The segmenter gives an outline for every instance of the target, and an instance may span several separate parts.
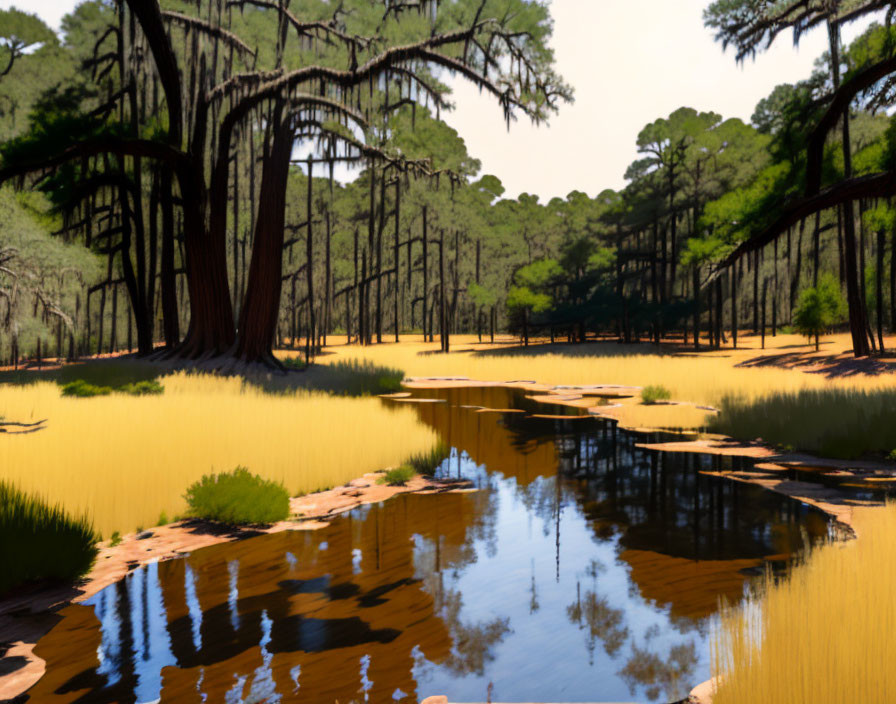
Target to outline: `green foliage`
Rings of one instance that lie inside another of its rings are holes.
[[[383,484],[391,486],[403,486],[414,477],[417,473],[414,468],[408,465],[403,465],[399,467],[387,470],[382,477],[377,480],[379,484]]]
[[[167,514],[165,511],[161,511],[159,517],[157,521],[157,526],[162,526],[166,525],[170,522]]]
[[[62,395],[70,397],[85,398],[108,395],[112,393],[112,388],[104,386],[98,386],[82,380],[77,380],[62,385]]]
[[[86,518],[73,518],[58,507],[51,507],[38,497],[26,494],[4,482],[0,482],[0,590],[1,594],[19,585],[40,580],[71,582],[85,574],[90,568],[97,553],[95,545],[99,538]]]
[[[816,339],[816,346],[820,335],[826,332],[834,325],[842,321],[846,313],[846,307],[839,284],[831,275],[824,275],[819,278],[818,286],[805,289],[801,292],[793,313],[793,320],[794,328],[801,334]]]
[[[408,457],[404,464],[412,468],[415,473],[426,476],[430,476],[434,475],[436,470],[450,453],[450,449],[442,442],[440,442],[429,451],[414,454]]]
[[[122,543],[122,538],[119,531],[115,530],[112,534],[110,538],[110,547],[115,547]]]
[[[744,440],[759,439],[776,446],[791,445],[797,449],[829,457],[853,459],[869,455],[886,457],[896,445],[896,391],[867,391],[832,389],[825,389],[774,394],[752,401],[737,396],[724,397],[718,405],[719,415],[711,422],[711,430]]]
[[[155,395],[160,395],[164,392],[164,388],[157,380],[146,380],[127,384],[116,390],[119,392],[134,396]]]
[[[189,505],[189,515],[230,525],[268,524],[287,519],[289,515],[289,494],[282,484],[253,475],[244,467],[237,467],[233,471],[207,475],[189,487],[184,497]]]
[[[298,356],[284,358],[279,360],[282,365],[287,369],[295,371],[302,371],[306,369],[307,365],[305,361]]]
[[[157,380],[147,380],[129,383],[116,388],[96,385],[82,379],[78,379],[62,385],[62,396],[85,398],[108,395],[114,392],[127,394],[133,396],[158,395],[163,393],[164,389]]]
[[[642,389],[641,397],[642,399],[642,403],[646,405],[653,405],[661,401],[667,401],[671,399],[671,391],[666,387],[662,385],[648,385]]]

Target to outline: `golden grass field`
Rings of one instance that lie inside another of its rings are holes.
[[[239,463],[266,477],[283,481],[293,495],[336,485],[367,472],[398,464],[411,453],[430,448],[435,435],[416,419],[413,408],[386,410],[378,399],[336,397],[322,393],[290,390],[270,394],[235,379],[201,375],[171,374],[161,379],[166,393],[158,397],[109,396],[84,399],[62,398],[57,384],[46,382],[24,386],[0,385],[0,417],[20,422],[49,418],[48,429],[29,435],[5,435],[0,443],[0,479],[6,479],[78,513],[87,511],[103,535],[156,524],[162,511],[171,519],[185,510],[182,495],[189,484],[207,472],[229,470]],[[658,383],[670,388],[674,400],[713,405],[727,392],[754,398],[774,391],[832,387],[871,389],[894,387],[892,374],[845,376],[839,379],[777,367],[739,368],[734,365],[767,354],[812,354],[802,338],[783,336],[773,339],[777,349],[758,351],[755,339],[744,339],[744,349],[687,354],[658,353],[649,345],[623,347],[614,344],[515,349],[512,337],[496,345],[478,344],[474,336],[454,336],[450,355],[437,354],[438,343],[423,343],[420,336],[405,336],[405,342],[367,347],[332,345],[316,360],[324,365],[352,359],[403,370],[408,377],[465,376],[473,379],[506,381],[528,379],[555,385],[613,384],[643,386]],[[620,410],[623,424],[632,427],[700,428],[707,423],[706,413],[692,406],[645,406],[633,397]],[[841,354],[848,341],[842,336],[828,339],[824,355]],[[318,366],[301,375],[312,387],[323,371]]]
[[[337,485],[370,472],[401,463],[410,453],[428,450],[437,441],[433,432],[417,420],[413,408],[386,409],[380,399],[339,397],[303,392],[267,394],[236,379],[179,373],[163,377],[164,395],[136,397],[119,394],[83,399],[62,397],[58,384],[48,382],[0,388],[0,416],[22,423],[47,418],[47,428],[37,433],[0,436],[0,477],[77,513],[87,512],[105,539],[115,530],[125,533],[156,524],[162,511],[171,520],[186,509],[182,496],[188,485],[207,473],[243,465],[264,477],[282,481],[292,496]]]
[[[409,377],[461,376],[479,380],[499,381],[530,380],[552,385],[583,385],[606,384],[642,386],[657,384],[667,387],[675,401],[715,407],[724,395],[733,394],[752,400],[774,392],[832,388],[872,390],[896,388],[896,377],[892,374],[845,374],[833,378],[821,373],[809,373],[789,365],[796,362],[817,362],[828,364],[834,355],[848,365],[848,335],[836,335],[825,339],[821,353],[816,355],[804,338],[794,335],[781,335],[767,338],[768,349],[761,351],[756,337],[744,337],[738,350],[726,349],[693,353],[686,349],[674,353],[666,347],[661,355],[649,344],[622,346],[618,344],[545,346],[509,349],[517,340],[505,337],[499,345],[480,344],[474,335],[459,335],[452,338],[453,351],[446,355],[438,353],[439,343],[423,343],[421,336],[404,336],[406,341],[367,347],[333,345],[317,361],[324,364],[347,359],[366,360],[378,365],[398,367]],[[625,427],[693,429],[705,427],[708,413],[692,406],[646,406],[635,398],[627,400],[616,414]],[[756,360],[770,358],[761,367]],[[738,367],[741,362],[758,365]]]
[[[896,689],[896,670],[892,662],[894,632],[896,624],[896,504],[883,509],[865,509],[855,515],[859,540],[829,544],[817,549],[783,581],[767,577],[757,599],[725,613],[713,644],[713,668],[720,682],[712,704],[790,704],[801,701],[816,704],[841,704],[845,702],[890,702]]]

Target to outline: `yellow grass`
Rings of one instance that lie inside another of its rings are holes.
[[[814,704],[841,704],[845,702],[890,702],[896,691],[896,668],[892,667],[893,639],[896,629],[896,505],[881,509],[866,509],[858,517],[859,540],[827,545],[814,551],[805,563],[794,570],[791,578],[776,583],[767,578],[761,598],[740,609],[727,612],[714,642],[714,671],[722,676],[713,704],[788,704],[807,702]]]
[[[282,481],[293,495],[341,484],[365,473],[396,465],[412,453],[428,450],[437,441],[433,432],[417,420],[414,408],[385,409],[380,399],[334,397],[319,393],[295,392],[272,395],[242,384],[241,380],[179,373],[160,379],[166,391],[162,396],[133,397],[120,394],[84,399],[63,398],[57,384],[43,382],[27,386],[0,385],[0,416],[20,422],[48,418],[48,429],[28,435],[0,435],[0,477],[76,512],[87,512],[103,536],[155,525],[163,510],[170,519],[186,509],[182,496],[188,485],[210,471],[229,470],[239,464],[264,477]]]
[[[743,349],[691,354],[655,354],[651,345],[623,346],[613,344],[564,346],[561,353],[553,353],[537,347],[498,355],[494,346],[476,343],[475,336],[457,336],[452,340],[455,351],[445,355],[438,353],[439,343],[423,343],[419,336],[407,342],[366,347],[334,345],[318,361],[325,363],[346,359],[368,360],[375,364],[402,368],[408,377],[459,376],[492,381],[530,380],[552,385],[579,385],[612,384],[639,386],[660,384],[670,389],[674,401],[715,406],[725,394],[736,394],[753,399],[775,392],[817,388],[873,389],[896,388],[892,374],[859,375],[830,379],[823,375],[769,366],[740,368],[734,365],[765,355],[811,350],[802,337],[781,335],[767,341],[779,349],[759,350],[756,338],[748,338]],[[692,407],[645,406],[636,398],[625,402],[619,417],[625,426],[634,427],[700,428],[706,424],[706,413]],[[846,345],[845,336],[838,336],[830,342],[839,352]],[[509,337],[504,344],[516,344]]]

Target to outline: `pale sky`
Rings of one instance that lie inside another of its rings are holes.
[[[544,200],[578,189],[594,196],[603,189],[624,187],[624,169],[638,157],[635,142],[642,126],[683,106],[749,121],[756,103],[780,83],[798,81],[809,76],[815,59],[826,50],[827,34],[822,27],[802,39],[799,49],[793,47],[790,35],[782,35],[770,50],[738,67],[730,50],[725,54],[702,24],[702,12],[711,0],[550,0],[555,23],[553,40],[558,70],[575,89],[575,104],[564,105],[548,126],[534,127],[524,118],[512,124],[508,134],[498,103],[460,79],[453,81],[456,111],[442,115],[465,139],[470,153],[482,161],[484,172],[496,174],[506,186],[505,197],[516,197],[521,191],[537,194]],[[0,0],[0,8],[15,5],[35,11],[57,29],[62,16],[75,6],[75,0]],[[843,40],[848,42],[867,26],[867,22],[846,27]]]

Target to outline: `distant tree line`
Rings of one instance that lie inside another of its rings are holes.
[[[676,338],[694,347],[736,344],[739,330],[772,335],[792,324],[801,295],[831,273],[845,296],[856,355],[884,350],[884,333],[896,327],[896,220],[891,206],[896,130],[889,117],[896,36],[888,22],[874,24],[849,47],[840,46],[841,25],[887,5],[876,3],[715,1],[705,12],[705,21],[743,60],[788,29],[800,36],[817,25],[827,28],[831,48],[805,82],[779,86],[758,104],[750,123],[684,107],[643,127],[625,188],[591,197],[579,191],[545,202],[529,194],[507,199],[499,179],[486,174],[440,114],[449,107],[441,73],[454,70],[494,95],[507,113],[543,120],[572,93],[553,69],[548,10],[529,0],[456,0],[439,3],[342,3],[337,10],[324,0],[114,3],[90,0],[64,20],[61,40],[34,17],[9,10],[0,64],[10,66],[0,82],[1,215],[11,223],[0,240],[0,355],[13,362],[23,355],[79,355],[125,349],[228,367],[248,363],[274,364],[272,346],[302,346],[309,357],[335,333],[364,344],[395,340],[413,330],[449,349],[451,334],[466,332],[491,340],[499,330],[581,342],[600,334],[631,343]],[[334,170],[347,163],[361,171],[351,184],[334,181]],[[29,244],[10,245],[15,230],[32,233]],[[827,325],[840,323],[841,308],[828,306]]]

